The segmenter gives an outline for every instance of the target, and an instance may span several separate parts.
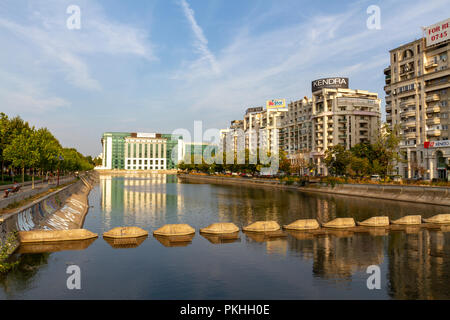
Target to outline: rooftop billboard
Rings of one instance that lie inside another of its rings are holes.
[[[288,110],[286,106],[286,100],[284,99],[274,99],[266,101],[266,109],[269,110],[275,110],[275,109],[279,111],[288,111]]]
[[[426,46],[431,46],[446,41],[450,39],[450,32],[449,28],[450,24],[450,18],[425,28]]]
[[[334,77],[330,78],[325,78],[312,81],[312,92],[314,92],[320,90],[324,88],[343,88],[348,89],[349,87],[349,78],[337,77]]]

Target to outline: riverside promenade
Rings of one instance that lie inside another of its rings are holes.
[[[13,185],[4,185],[0,186],[0,210],[6,208],[10,205],[21,201],[47,191],[52,188],[56,187],[57,183],[57,178],[54,178],[50,181],[35,181],[33,189],[32,182],[18,183],[21,187],[17,193],[10,193],[8,197],[4,199],[4,191],[9,188],[12,188]],[[69,183],[75,180],[77,178],[73,176],[67,176],[63,177],[60,177],[59,184],[62,185]]]
[[[333,186],[317,183],[308,186],[288,185],[278,180],[272,179],[249,178],[214,176],[186,174],[179,174],[178,177],[182,180],[189,182],[240,185],[244,185],[262,187],[279,188],[310,193],[320,193],[347,196],[352,196],[398,201],[428,204],[433,205],[450,206],[450,187],[420,186],[397,185],[381,184],[337,184]]]

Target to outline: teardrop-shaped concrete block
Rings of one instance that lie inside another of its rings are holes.
[[[377,217],[372,217],[361,222],[358,222],[358,225],[362,226],[375,227],[382,227],[389,226],[390,223],[389,218],[390,217],[384,216],[379,216]]]
[[[280,228],[279,224],[275,221],[257,221],[243,228],[244,231],[255,232],[260,232],[275,231],[280,230]]]
[[[425,219],[424,217],[423,221],[427,223],[444,224],[450,224],[450,214],[439,214],[429,218]]]
[[[234,233],[239,232],[239,229],[235,224],[231,223],[214,223],[209,226],[205,228],[200,229],[201,234],[202,233],[213,234],[221,234]]]
[[[330,228],[350,228],[355,227],[355,222],[353,218],[337,218],[329,222],[323,224],[323,227]]]
[[[309,230],[318,229],[320,226],[317,220],[315,219],[300,219],[288,225],[283,226],[284,229],[293,230]]]
[[[109,230],[103,234],[103,237],[112,238],[135,238],[148,236],[148,232],[138,227],[119,227]]]
[[[420,215],[409,215],[396,220],[393,220],[392,222],[393,224],[410,225],[417,225],[422,223],[422,219]]]
[[[190,226],[191,225],[185,224],[167,224],[158,229],[153,233],[154,235],[165,236],[177,236],[195,234],[195,229]]]

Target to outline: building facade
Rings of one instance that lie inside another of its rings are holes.
[[[117,170],[160,170],[175,169],[177,164],[181,159],[183,144],[182,136],[168,134],[150,133],[140,133],[108,132],[103,134],[102,140],[103,150],[102,169]]]
[[[380,101],[378,94],[362,90],[356,90],[348,89],[348,78],[327,78],[312,81],[312,99],[307,98],[289,103],[287,112],[282,119],[283,126],[281,140],[281,144],[292,163],[301,160],[311,164],[316,174],[327,175],[328,172],[323,160],[327,149],[336,145],[341,145],[348,149],[357,144],[365,142],[374,143],[380,130]],[[308,171],[305,167],[304,174]]]
[[[425,37],[400,46],[390,51],[390,66],[384,69],[385,78],[386,110],[386,121],[392,129],[397,128],[401,137],[400,150],[404,159],[396,165],[396,173],[406,178],[448,179],[448,160],[450,156],[449,126],[450,72],[448,59],[450,52],[450,40],[427,45],[427,41]]]

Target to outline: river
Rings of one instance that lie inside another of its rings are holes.
[[[191,241],[178,246],[171,246],[154,238],[151,233],[162,225],[170,223],[188,223],[197,230],[214,222],[232,222],[241,227],[258,220],[276,220],[281,226],[302,218],[316,218],[323,223],[337,217],[353,217],[358,221],[374,216],[387,215],[393,219],[412,214],[421,214],[424,218],[441,213],[450,213],[450,207],[445,207],[361,198],[306,193],[248,186],[235,186],[194,183],[181,183],[176,176],[150,174],[102,175],[89,196],[90,209],[83,227],[100,235],[98,239],[75,248],[55,252],[15,254],[20,262],[14,271],[0,277],[0,299],[450,299],[450,226],[439,229],[410,228],[400,231],[361,233],[338,231],[327,235],[305,236],[287,234],[284,238],[262,239],[241,232],[238,239],[218,243],[197,233]],[[102,238],[102,233],[118,226],[137,226],[149,231],[149,237],[135,248],[115,248]],[[68,290],[66,268],[71,265],[79,266],[81,274],[81,290]],[[381,272],[380,289],[369,290],[367,286],[367,266],[376,265]]]

